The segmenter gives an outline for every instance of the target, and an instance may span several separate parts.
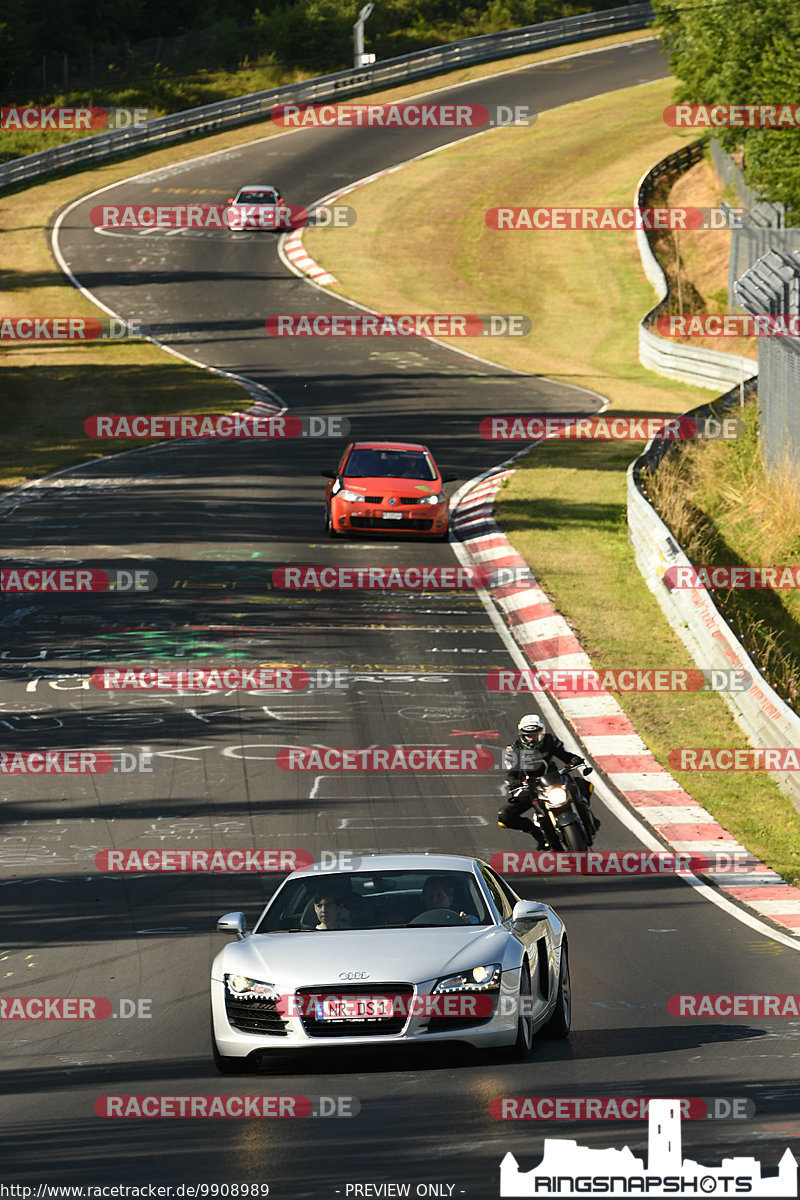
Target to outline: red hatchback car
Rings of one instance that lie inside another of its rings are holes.
[[[428,447],[418,443],[382,442],[357,442],[347,445],[336,472],[320,472],[329,480],[325,493],[325,524],[330,537],[366,531],[408,535],[446,540],[448,536],[449,499],[443,491],[443,484],[458,478],[451,474],[442,476]]]

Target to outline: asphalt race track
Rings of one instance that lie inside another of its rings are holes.
[[[280,875],[104,875],[94,855],[109,848],[304,848],[313,852],[442,851],[485,857],[526,840],[494,825],[502,774],[307,774],[277,768],[282,747],[419,745],[500,750],[528,703],[486,691],[486,671],[513,664],[474,593],[290,593],[271,586],[272,569],[290,564],[455,564],[449,545],[326,540],[319,470],[335,466],[342,440],[302,439],[292,443],[179,441],[97,462],[3,501],[3,558],[154,570],[159,584],[153,594],[4,597],[0,611],[0,726],[5,747],[109,750],[116,769],[104,775],[3,779],[0,859],[6,926],[3,972],[7,995],[125,998],[144,1015],[86,1022],[30,1021],[5,1025],[2,1174],[16,1183],[115,1184],[269,1183],[271,1197],[345,1198],[352,1184],[447,1185],[437,1195],[497,1197],[499,1162],[510,1149],[526,1169],[539,1161],[544,1135],[647,1153],[645,1122],[498,1122],[488,1108],[500,1096],[687,1096],[752,1099],[753,1119],[683,1122],[683,1142],[691,1157],[710,1165],[731,1154],[754,1154],[769,1171],[798,1136],[798,1019],[677,1019],[666,1008],[672,994],[797,992],[798,954],[715,907],[678,879],[512,878],[521,895],[553,903],[568,924],[575,996],[573,1034],[567,1043],[539,1038],[524,1065],[462,1048],[384,1053],[372,1050],[280,1059],[259,1075],[228,1078],[216,1073],[209,1046],[208,974],[224,936],[214,930],[218,915],[241,908],[252,922]],[[596,412],[598,396],[495,368],[425,340],[271,340],[262,331],[268,313],[352,311],[285,270],[272,234],[101,236],[88,223],[95,196],[71,207],[58,232],[59,251],[79,282],[116,314],[162,324],[163,338],[191,358],[269,386],[294,415],[346,416],[353,435],[426,440],[443,469],[467,481],[504,456],[476,435],[479,418],[493,412]],[[451,130],[338,129],[290,134],[152,173],[104,192],[103,203],[221,202],[244,182],[277,183],[291,203],[302,204],[459,136]],[[647,41],[475,82],[452,92],[456,99],[547,108],[664,76],[666,63],[656,43]],[[346,671],[346,685],[284,694],[103,693],[85,682],[90,668],[119,665],[278,666]],[[359,1115],[315,1120],[116,1120],[95,1116],[94,1102],[104,1095],[274,1094],[356,1098]],[[627,827],[604,811],[598,848],[620,850],[641,845]],[[152,770],[121,771],[138,755]]]

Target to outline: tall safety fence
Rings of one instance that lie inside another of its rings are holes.
[[[779,470],[786,460],[796,469],[800,469],[800,339],[792,336],[763,336],[758,338],[759,418],[759,434],[765,461],[772,470]],[[787,253],[773,248],[735,282],[736,301],[747,313],[794,317],[800,329],[800,251]]]
[[[732,227],[728,276],[728,296],[730,309],[734,311],[739,303],[736,296],[735,282],[770,250],[789,252],[800,249],[800,228],[785,225],[785,213],[783,204],[763,201],[745,182],[742,170],[720,146],[716,139],[711,139],[711,154],[718,175],[735,190],[739,205],[747,210],[739,226]]]
[[[653,20],[651,3],[639,3],[600,12],[581,15],[481,36],[380,62],[354,70],[347,70],[203,106],[146,122],[134,128],[96,135],[0,165],[0,189],[60,171],[175,142],[189,136],[205,135],[269,118],[271,108],[281,104],[305,104],[341,98],[434,75],[461,67],[621,32],[643,29]]]

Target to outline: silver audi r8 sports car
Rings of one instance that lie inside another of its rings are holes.
[[[224,1073],[249,1071],[266,1055],[315,1047],[460,1041],[479,1047],[507,1047],[514,1056],[526,1057],[536,1032],[544,1026],[556,1036],[567,1037],[572,1017],[566,929],[552,907],[522,899],[482,861],[459,856],[418,855],[364,856],[351,867],[329,870],[316,865],[287,876],[248,933],[244,913],[226,914],[216,927],[238,937],[214,958],[211,975],[212,1043],[215,1064]]]

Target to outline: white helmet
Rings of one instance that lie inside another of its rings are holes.
[[[521,718],[518,724],[518,733],[521,740],[525,745],[532,746],[538,745],[543,739],[545,732],[545,727],[542,718],[537,714],[527,714]]]

